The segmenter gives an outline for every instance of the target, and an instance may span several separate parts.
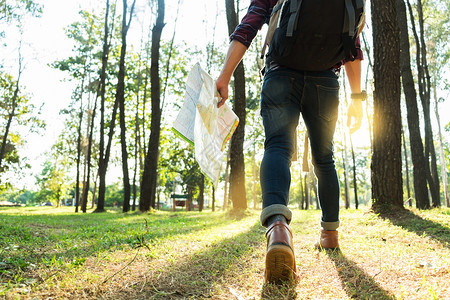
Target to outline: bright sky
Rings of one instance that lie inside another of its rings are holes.
[[[103,1],[93,0],[40,0],[44,5],[42,18],[34,18],[26,21],[23,39],[26,43],[23,47],[23,54],[26,64],[22,79],[22,84],[32,96],[32,102],[38,107],[44,104],[42,117],[47,122],[47,129],[43,136],[35,134],[31,134],[24,136],[27,142],[24,150],[32,167],[25,179],[19,181],[24,187],[30,187],[35,178],[31,176],[40,172],[44,152],[49,150],[61,131],[63,120],[59,115],[59,111],[70,103],[73,87],[71,83],[63,81],[65,74],[48,66],[51,62],[71,56],[72,43],[65,35],[64,28],[78,19],[78,13],[80,9],[90,10],[94,7],[103,9]],[[186,41],[189,45],[204,48],[206,40],[211,39],[213,25],[215,21],[216,11],[219,11],[219,17],[217,21],[216,40],[218,44],[226,43],[228,39],[224,8],[224,1],[199,0],[191,1],[181,0],[182,6],[177,24],[176,41]],[[13,75],[18,74],[13,60],[17,58],[17,34],[10,28],[7,32],[6,44],[8,45],[4,54],[5,66]],[[138,18],[133,20],[129,33],[129,43],[139,45],[141,26],[154,21],[149,13],[144,14],[140,13]],[[166,0],[166,26],[163,31],[163,39],[169,40],[173,33],[173,26],[178,0]],[[355,147],[360,143],[367,143],[369,137],[366,130],[354,137]],[[442,114],[441,125],[447,124],[450,120],[450,114]],[[450,112],[450,104],[447,100],[445,108],[440,108]],[[143,1],[136,1],[142,5]],[[138,13],[141,8],[137,7]]]

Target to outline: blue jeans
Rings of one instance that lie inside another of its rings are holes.
[[[335,230],[339,225],[339,183],[335,167],[333,155],[333,137],[338,115],[339,97],[339,87],[338,76],[331,70],[317,72],[303,71],[298,71],[286,68],[279,68],[270,71],[265,75],[261,95],[261,112],[265,133],[265,150],[260,172],[263,206],[261,221],[263,225],[270,216],[277,214],[283,214],[290,223],[291,213],[287,207],[291,180],[290,167],[291,161],[295,148],[295,136],[300,114],[301,113],[308,131],[315,173],[318,179],[318,193],[322,214],[321,224],[325,230]]]

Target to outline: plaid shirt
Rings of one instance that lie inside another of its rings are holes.
[[[246,14],[243,18],[241,22],[236,28],[234,32],[230,35],[230,40],[236,40],[249,47],[257,32],[261,29],[264,24],[268,24],[273,7],[277,4],[277,0],[251,0],[248,10]],[[362,60],[363,58],[363,54],[360,48],[360,40],[358,36],[355,44],[357,49],[358,54],[356,58]],[[333,68],[338,69],[346,61],[343,61]]]

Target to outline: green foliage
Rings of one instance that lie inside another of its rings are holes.
[[[37,197],[42,203],[42,200],[51,202],[59,205],[62,200],[65,199],[69,189],[69,176],[68,178],[69,170],[68,168],[70,164],[69,159],[64,154],[64,149],[63,142],[61,140],[52,146],[52,152],[47,154],[47,159],[43,164],[41,173],[36,178],[37,183],[41,189]]]
[[[117,207],[121,205],[123,201],[123,194],[124,192],[122,186],[121,188],[121,183],[115,183],[117,184],[113,184],[106,187],[105,202],[105,206],[108,207]]]
[[[80,80],[87,77],[90,74],[95,74],[100,68],[102,48],[103,32],[103,17],[90,12],[84,11],[83,10],[79,12],[82,21],[72,23],[66,30],[67,37],[75,42],[75,46],[73,50],[75,56],[70,57],[59,61],[55,61],[52,65],[53,68],[68,72],[73,79]],[[90,82],[86,82],[88,88]]]
[[[181,185],[184,192],[191,192],[195,197],[198,190],[198,186],[201,181],[201,173],[199,165],[195,160],[193,147],[186,142],[175,136],[174,132],[170,130],[164,129],[160,142],[161,153],[159,161],[159,172],[162,184],[168,191],[173,192],[173,184]]]
[[[8,1],[4,0],[0,2],[0,23],[10,23],[14,21],[20,22],[23,17],[28,14],[37,17],[42,13],[42,5],[38,3],[34,0],[18,0]]]
[[[11,184],[5,171],[12,171],[20,173],[23,169],[29,167],[25,158],[20,156],[19,149],[25,143],[20,134],[21,130],[25,128],[31,132],[37,132],[45,128],[45,124],[39,117],[40,111],[34,105],[30,103],[30,96],[26,94],[21,86],[18,86],[18,82],[14,77],[7,73],[0,71],[0,127],[2,132],[0,143],[2,147],[3,135],[10,119],[12,117],[6,142],[5,151],[0,170],[1,181],[0,190],[4,189]]]
[[[450,24],[448,20],[450,19],[450,1],[428,0],[427,1],[423,1],[425,35],[427,45],[428,65],[432,74],[431,78],[432,82],[436,82],[438,86],[445,88],[445,84],[448,84],[448,79],[442,76],[442,72],[447,73],[448,76],[448,68],[447,68],[450,58]]]
[[[450,132],[450,122],[447,124],[446,124],[444,129],[446,132]]]

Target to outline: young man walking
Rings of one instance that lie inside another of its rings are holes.
[[[339,227],[339,184],[333,157],[333,137],[338,116],[339,94],[338,72],[344,62],[352,93],[352,101],[348,110],[348,125],[353,121],[351,132],[360,128],[362,117],[362,97],[360,81],[362,52],[359,48],[359,40],[356,40],[356,51],[352,57],[353,61],[336,61],[334,65],[313,71],[290,67],[290,63],[281,63],[267,58],[261,97],[261,112],[265,134],[265,150],[260,170],[263,208],[260,218],[262,225],[266,227],[267,247],[265,277],[266,282],[277,282],[292,279],[295,275],[296,265],[291,231],[289,225],[293,216],[288,207],[290,183],[290,163],[294,152],[296,128],[301,114],[307,128],[312,152],[314,170],[318,180],[318,194],[322,212],[320,237],[315,246],[319,249],[339,249],[337,228]],[[216,82],[217,89],[221,97],[220,106],[228,99],[228,86],[232,75],[258,31],[264,24],[269,22],[272,11],[277,4],[277,0],[252,0],[248,11],[231,36],[231,41],[221,73]],[[275,9],[280,9],[279,4]]]

